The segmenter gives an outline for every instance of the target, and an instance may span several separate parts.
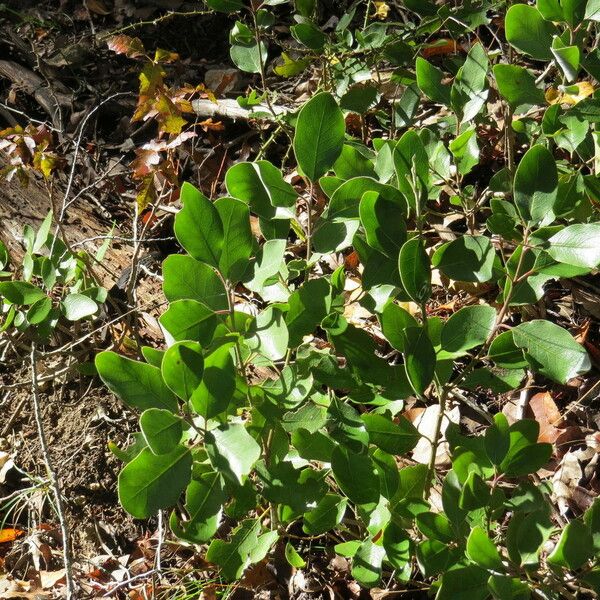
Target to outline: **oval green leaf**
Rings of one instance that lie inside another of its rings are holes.
[[[298,115],[293,145],[298,165],[304,175],[314,182],[322,176],[331,168],[342,151],[345,132],[345,122],[342,112],[331,94],[323,92],[316,95],[303,106]]]

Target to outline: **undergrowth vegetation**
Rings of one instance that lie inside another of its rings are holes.
[[[161,50],[150,58],[139,41],[120,34],[111,49],[143,61],[137,119],[157,119],[162,145],[138,151],[139,211],[154,201],[157,169],[181,195],[173,231],[184,252],[169,255],[162,264],[163,290],[169,304],[159,320],[166,339],[163,348],[141,347],[142,361],[108,350],[95,357],[97,372],[110,391],[139,413],[140,432],[128,448],[111,447],[124,464],[117,489],[124,510],[142,520],[168,509],[171,532],[201,549],[225,581],[233,581],[279,546],[291,566],[300,568],[313,559],[309,544],[315,540],[352,561],[352,577],[366,588],[380,587],[391,578],[444,599],[574,598],[600,592],[600,500],[580,516],[558,511],[551,484],[538,476],[553,458],[553,445],[541,441],[538,421],[491,413],[480,399],[524,388],[534,380],[548,387],[567,384],[594,368],[584,340],[566,319],[545,313],[540,302],[555,281],[590,275],[600,264],[600,144],[596,127],[600,117],[598,36],[599,1],[538,0],[537,4],[405,2],[405,21],[390,22],[385,2],[359,2],[333,24],[313,0],[296,0],[292,22],[288,4],[280,1],[208,0],[209,8],[232,14],[231,58],[240,70],[260,75],[263,90],[237,99],[259,119],[274,123],[274,136],[288,144],[284,157],[237,162],[224,174],[224,193],[210,199],[179,173],[169,153],[192,137],[186,115],[199,88],[174,91],[165,84],[162,65],[177,58]],[[21,281],[0,282],[6,327],[32,328],[44,339],[61,315],[70,321],[89,317],[106,296],[87,276],[85,262],[49,233],[51,216],[40,233],[27,232],[28,251]],[[277,111],[277,95],[267,86],[266,60],[277,46],[283,53],[276,75],[291,78],[312,69],[319,90],[297,110]],[[468,431],[458,423],[463,410],[483,424]],[[407,400],[424,410],[421,421],[406,414]],[[278,38],[288,25],[294,42],[289,48]]]

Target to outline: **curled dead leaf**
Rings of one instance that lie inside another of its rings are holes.
[[[545,392],[534,395],[530,400],[529,405],[529,409],[532,414],[531,416],[539,423],[540,429],[538,439],[539,443],[554,443],[564,430],[559,427],[562,421],[562,417],[550,393]]]
[[[10,528],[6,528],[4,529],[0,529],[0,543],[7,543],[12,542],[19,538],[20,536],[24,535],[24,531],[18,529]]]
[[[130,58],[134,58],[144,56],[145,53],[145,49],[140,39],[136,37],[133,38],[124,34],[121,34],[110,37],[107,43],[109,49],[118,54],[123,54]]]

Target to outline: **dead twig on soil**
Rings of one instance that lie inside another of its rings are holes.
[[[73,577],[69,530],[66,522],[60,484],[59,480],[53,468],[44,429],[41,412],[38,389],[37,367],[36,363],[37,357],[36,343],[32,341],[31,351],[32,393],[32,402],[35,420],[37,425],[39,441],[48,478],[55,497],[56,509],[60,527],[63,545],[63,559],[65,571],[65,576],[67,592],[67,600],[75,599],[75,582]]]
[[[119,590],[129,585],[134,582],[148,577],[154,575],[155,571],[156,570],[152,569],[148,571],[137,575],[127,580],[121,582],[116,585],[111,589],[105,593],[102,597],[109,597]]]
[[[11,416],[5,424],[0,433],[0,438],[5,437],[10,430],[17,419],[20,415],[28,399],[27,396],[24,396],[14,410]]]
[[[208,99],[197,99],[192,101],[192,106],[197,116],[206,118],[211,117],[221,117],[230,119],[234,121],[240,119],[245,120],[257,118],[257,113],[261,113],[261,117],[267,120],[273,120],[275,116],[283,115],[293,109],[278,105],[267,106],[266,104],[262,104],[255,106],[250,110],[241,107],[235,99],[218,99],[216,102]]]

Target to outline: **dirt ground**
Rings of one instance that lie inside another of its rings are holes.
[[[70,380],[66,386],[52,386],[40,395],[44,426],[52,462],[66,499],[66,511],[74,553],[79,561],[97,556],[99,548],[104,548],[117,555],[130,551],[144,529],[140,523],[136,523],[119,505],[116,492],[116,485],[120,462],[108,448],[109,441],[123,447],[128,444],[129,432],[135,430],[135,416],[96,382],[83,377],[78,380]],[[39,439],[30,401],[31,391],[27,388],[6,392],[2,407],[3,423],[16,415],[9,430],[0,441],[4,450],[14,454],[14,464],[27,474],[42,478],[46,476]],[[3,497],[25,486],[26,477],[13,471],[8,473],[7,480],[0,485]],[[27,380],[30,376],[28,368],[17,376],[4,378],[7,384]],[[40,522],[55,520],[55,516],[44,510],[39,515]],[[22,518],[32,518],[24,512]]]

